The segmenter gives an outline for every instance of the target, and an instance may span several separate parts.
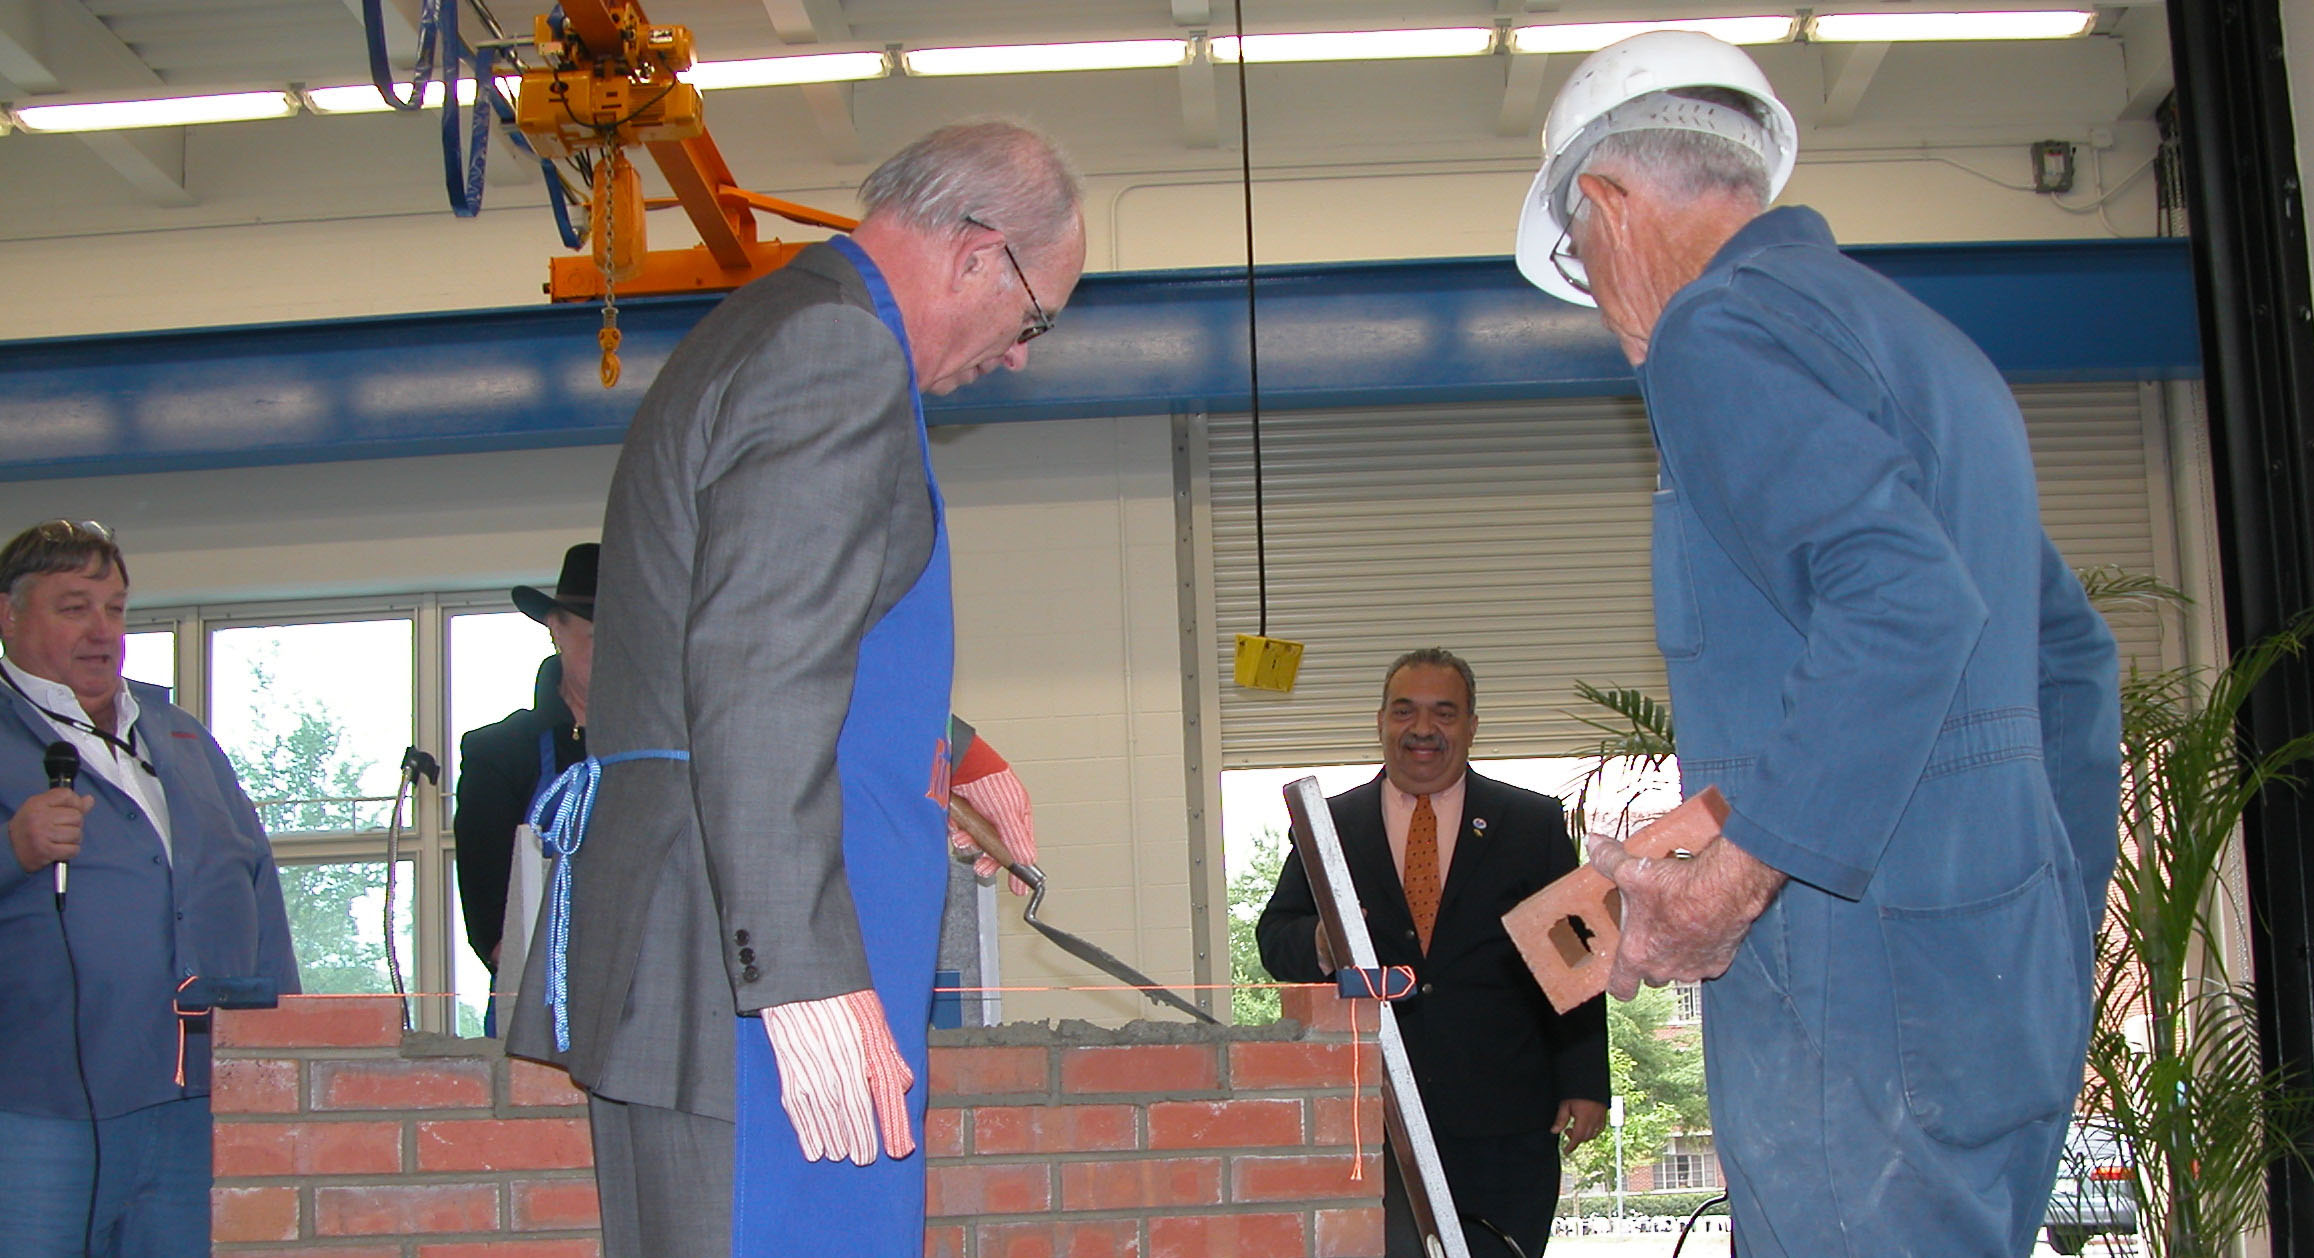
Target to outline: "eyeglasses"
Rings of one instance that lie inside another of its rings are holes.
[[[1576,200],[1569,211],[1560,237],[1549,253],[1550,261],[1560,276],[1571,288],[1587,297],[1594,294],[1587,277],[1587,269],[1579,275],[1568,264],[1582,262],[1572,236],[1573,228],[1591,204],[1587,197],[1582,197],[1579,183],[1574,185]],[[1595,172],[1587,172],[1620,194],[1628,196],[1628,190],[1611,177]]]
[[[1019,333],[1016,344],[1025,344],[1052,330],[1057,320],[1041,304],[1008,242],[1001,231],[972,216],[965,216],[963,221],[972,226],[999,234],[1001,247],[1031,303],[1032,311],[1027,323]]]
[[[109,527],[95,520],[71,521],[62,518],[41,523],[35,529],[36,535],[43,540],[63,542],[85,540],[92,537],[96,540],[110,542],[114,540],[113,532]]]

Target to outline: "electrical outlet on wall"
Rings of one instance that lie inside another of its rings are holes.
[[[2037,142],[2030,147],[2035,192],[2043,194],[2061,194],[2070,191],[2074,185],[2075,163],[2074,145],[2068,141],[2051,139]]]

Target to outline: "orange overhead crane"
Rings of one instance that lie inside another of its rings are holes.
[[[754,212],[761,210],[810,225],[848,231],[857,220],[740,188],[706,127],[699,92],[676,76],[692,64],[692,36],[683,26],[651,24],[635,0],[563,0],[560,22],[543,14],[535,19],[535,43],[543,64],[523,72],[515,108],[515,124],[541,158],[579,161],[591,169],[590,255],[551,258],[547,293],[554,302],[604,301],[603,374],[606,388],[617,380],[616,297],[730,290],[783,265],[804,246],[759,238]],[[648,250],[644,212],[679,204],[696,228],[702,243],[688,249]],[[672,200],[646,201],[626,150],[638,144],[647,150],[674,193]]]

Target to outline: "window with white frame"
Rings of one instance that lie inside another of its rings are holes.
[[[467,947],[456,891],[450,803],[458,740],[467,731],[530,705],[533,675],[550,646],[542,629],[489,595],[429,595],[353,601],[144,610],[135,613],[123,672],[133,679],[161,685],[213,730],[273,842],[305,990],[312,993],[390,993],[398,969],[418,1029],[480,1035],[491,976]],[[405,752],[416,747],[442,767],[441,780],[403,784]]]

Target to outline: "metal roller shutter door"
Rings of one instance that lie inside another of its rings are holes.
[[[1575,399],[1425,408],[1290,412],[1263,417],[1271,633],[1308,645],[1295,691],[1283,695],[1222,686],[1221,736],[1225,769],[1370,761],[1381,670],[1403,649],[1441,644],[1469,658],[1480,679],[1480,758],[1561,755],[1584,740],[1573,717],[1575,680],[1665,692],[1664,672],[1653,646],[1648,570],[1649,511],[1655,460],[1636,399]],[[2069,561],[2151,571],[2154,559],[2140,390],[2129,383],[2019,388],[2042,485],[2044,519]],[[1216,624],[1222,677],[1228,677],[1233,633],[1254,631],[1258,618],[1249,424],[1242,414],[1209,420]],[[2116,618],[2126,654],[2157,661],[2154,618],[2139,612]]]

